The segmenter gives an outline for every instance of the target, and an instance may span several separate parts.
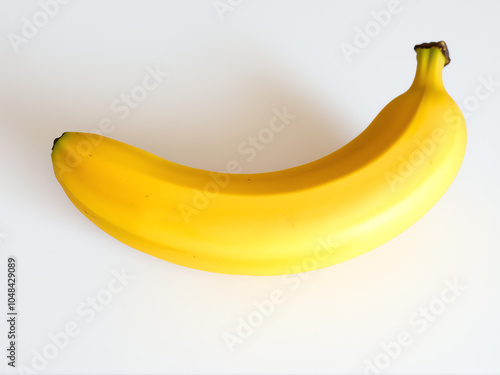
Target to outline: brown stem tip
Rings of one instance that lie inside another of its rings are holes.
[[[451,60],[450,59],[448,47],[444,41],[439,41],[441,42],[435,42],[425,43],[417,45],[414,47],[415,51],[419,48],[431,48],[435,47],[439,48],[441,52],[442,52],[446,59],[446,61],[445,66],[449,64]]]

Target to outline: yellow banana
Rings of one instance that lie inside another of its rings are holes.
[[[300,272],[332,265],[360,255],[386,242],[413,224],[437,202],[452,182],[460,167],[466,149],[466,127],[461,111],[445,90],[442,79],[442,69],[449,61],[446,43],[441,42],[416,45],[417,61],[416,77],[409,90],[389,103],[360,135],[342,148],[316,161],[292,168],[274,172],[250,174],[217,173],[176,164],[129,145],[99,135],[67,132],[55,140],[52,155],[55,175],[73,204],[89,219],[113,237],[134,248],[159,258],[184,266],[221,273],[253,275],[276,275]]]

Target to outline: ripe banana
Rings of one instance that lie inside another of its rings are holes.
[[[221,273],[253,275],[274,275],[295,273],[332,265],[360,255],[386,242],[413,224],[437,202],[452,182],[460,167],[466,149],[466,127],[461,111],[445,90],[442,79],[442,69],[450,60],[445,42],[416,45],[417,61],[416,76],[409,90],[389,103],[360,135],[342,148],[316,161],[292,168],[269,173],[243,174],[206,171],[176,164],[129,145],[95,134],[67,132],[54,141],[52,156],[55,175],[73,204],[89,219],[106,232],[127,245],[156,257],[184,266]]]

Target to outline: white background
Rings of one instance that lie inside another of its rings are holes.
[[[43,1],[0,1],[0,249],[1,311],[6,311],[6,269],[8,256],[15,256],[18,264],[18,365],[52,374],[233,373],[364,373],[368,362],[383,364],[385,373],[412,374],[499,374],[500,320],[498,156],[500,87],[500,3],[493,1],[417,1],[401,3],[385,26],[373,27],[374,13],[388,8],[388,1],[232,1],[232,8],[219,17],[212,1],[72,1],[60,7],[37,32],[15,50],[10,32],[22,36],[24,18],[31,20],[41,11]],[[208,273],[170,264],[125,246],[94,226],[72,205],[54,177],[50,157],[51,141],[65,131],[93,131],[105,117],[111,119],[115,127],[108,135],[184,165],[218,170],[230,160],[240,160],[245,172],[269,171],[298,165],[330,153],[359,134],[391,99],[408,89],[416,67],[414,44],[445,39],[453,61],[443,72],[446,89],[467,114],[468,142],[466,156],[459,174],[446,194],[421,220],[389,243],[353,260],[306,274],[294,290],[279,277],[248,277]],[[237,146],[268,124],[273,109],[285,106],[298,117],[249,163],[238,153]],[[148,66],[171,73],[126,119],[111,110],[112,102],[141,83]],[[239,322],[257,311],[254,304],[268,298],[275,288],[283,292],[286,299],[231,353],[223,338],[225,333],[236,334]],[[89,297],[104,296],[115,271],[133,277],[89,323],[81,313]],[[412,319],[441,296],[449,281],[465,286],[453,302],[445,303],[444,310],[418,325]],[[355,34],[372,26],[370,41],[348,60],[341,50],[342,42],[354,45]],[[383,344],[391,344],[403,332],[407,332],[412,343],[385,362]],[[58,335],[72,321],[79,333],[54,351],[49,335]],[[1,319],[0,344],[3,353],[7,343],[6,313]],[[0,361],[1,373],[17,373],[2,355]],[[488,89],[483,81],[497,82]]]

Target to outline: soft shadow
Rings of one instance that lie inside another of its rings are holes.
[[[48,69],[45,74],[34,75],[16,86],[13,78],[5,91],[9,94],[3,102],[2,117],[12,126],[6,130],[12,141],[36,150],[41,158],[49,156],[53,140],[65,131],[94,131],[102,119],[108,118],[113,121],[114,129],[105,135],[141,148],[177,163],[210,170],[224,170],[229,161],[236,160],[242,168],[241,173],[265,172],[291,167],[315,160],[334,151],[352,139],[354,125],[327,88],[306,79],[307,74],[264,48],[249,44],[245,45],[239,40],[237,44],[231,42],[215,43],[204,47],[162,66],[171,73],[157,89],[149,91],[147,98],[123,120],[110,109],[110,103],[140,84],[146,72],[141,65],[136,68],[133,80],[130,73],[119,78],[120,68],[107,61],[100,66],[97,62],[89,60],[75,68],[81,74],[76,74],[69,61],[58,70]],[[269,126],[277,111],[297,115],[282,127],[282,131],[275,131]],[[249,137],[257,137],[259,146],[251,144]],[[155,66],[155,61],[145,65]]]

